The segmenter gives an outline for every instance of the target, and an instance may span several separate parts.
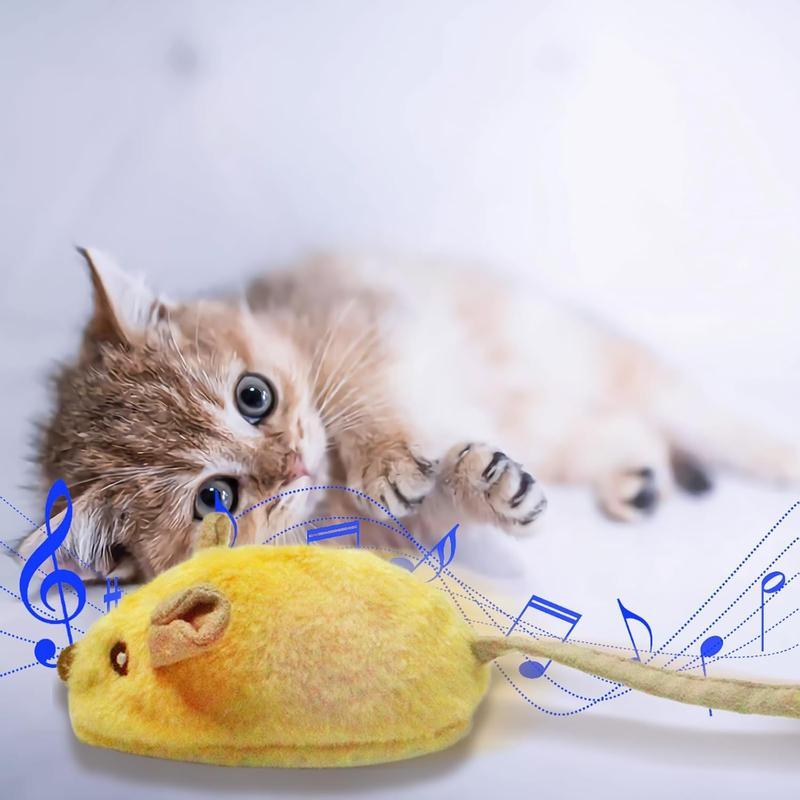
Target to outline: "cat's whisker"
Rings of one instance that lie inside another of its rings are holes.
[[[188,488],[194,483],[194,476],[189,475],[182,481],[174,477],[169,477],[165,476],[154,481],[149,481],[143,485],[129,499],[131,503],[142,494],[153,489],[153,485],[161,487],[167,486],[179,492]],[[171,512],[177,517],[182,513],[177,504],[173,504]]]
[[[356,384],[351,387],[339,400],[341,407],[333,410],[334,412],[332,416],[321,413],[323,420],[327,423],[341,415],[348,412],[353,409],[361,407],[365,405],[363,396],[358,393],[364,388]],[[355,393],[356,397],[351,402],[346,403]],[[372,402],[369,403],[372,407]]]
[[[364,409],[337,420],[329,427],[330,432],[339,435],[346,430],[352,430],[363,422],[366,421],[378,423],[389,422],[390,418],[386,416],[373,413],[372,409]]]
[[[365,366],[372,354],[369,348],[369,341],[360,341],[365,338],[363,334],[356,342],[363,348],[356,360],[343,375],[341,375],[337,383],[328,389],[332,376],[336,374],[343,365],[344,357],[342,358],[337,366],[336,370],[332,371],[325,387],[326,393],[322,396],[323,400],[320,406],[320,414],[324,411],[333,400],[341,389],[343,385],[351,379],[357,372],[357,371]],[[375,330],[373,329],[365,332],[366,337],[374,336]],[[347,355],[352,355],[351,351]],[[353,347],[349,349],[352,351]]]
[[[122,477],[128,480],[144,475],[151,476],[163,473],[170,473],[182,471],[183,467],[173,467],[167,466],[161,467],[139,466],[133,467],[122,467],[109,469],[104,472],[104,477]],[[95,482],[97,477],[91,477],[82,480],[70,483],[70,488],[74,489],[85,484]]]
[[[329,394],[332,382],[338,378],[341,372],[346,366],[354,351],[358,355],[358,347],[362,348],[361,356],[357,360],[356,365],[368,352],[367,345],[369,337],[373,336],[376,331],[375,326],[372,325],[365,328],[360,335],[351,341],[333,369],[329,370],[327,378],[319,393],[318,401],[321,402],[322,409],[329,402],[330,396]],[[341,381],[354,374],[354,368],[350,368],[344,378],[340,378]]]
[[[105,485],[93,489],[98,493],[103,493],[117,486],[125,484],[135,480],[144,478],[147,486],[166,484],[174,482],[175,473],[182,471],[182,467],[154,467],[145,466],[141,467],[123,467],[106,471],[103,477],[116,479]],[[70,489],[74,491],[79,487],[96,481],[96,478],[89,478],[69,484]]]
[[[365,397],[362,393],[364,388],[358,385],[354,385],[350,389],[341,399],[342,405],[337,408],[329,410],[327,414],[321,414],[323,420],[328,424],[343,415],[348,413],[353,410],[366,408],[368,406],[372,409],[386,407],[385,401],[372,396]],[[349,403],[345,402],[355,394]]]
[[[323,334],[318,339],[311,356],[311,366],[316,366],[313,383],[315,383],[316,379],[319,375],[319,371],[325,355],[324,349],[329,346],[333,333],[335,323],[329,321]],[[337,319],[337,324],[344,312],[344,308]],[[320,350],[323,351],[320,357]]]
[[[333,432],[336,436],[340,436],[345,433],[362,427],[362,420],[358,420],[335,430]],[[373,418],[364,418],[371,422]]]
[[[361,362],[357,362],[349,373],[345,374],[331,391],[320,408],[320,414],[324,413],[328,406],[332,404],[342,387],[353,378],[358,368],[363,365],[363,358]],[[343,397],[339,398],[339,403],[344,403],[349,397],[358,387],[353,385]]]
[[[355,401],[335,414],[323,418],[324,424],[328,427],[334,426],[339,420],[354,413],[363,413],[364,410],[359,401]]]
[[[350,422],[355,419],[373,420],[378,423],[389,421],[389,417],[376,413],[376,410],[386,406],[379,404],[366,406],[360,403],[353,403],[346,409],[328,418],[322,420],[326,428],[333,433],[337,433],[341,432],[342,426]]]
[[[341,405],[337,404],[337,407],[332,408],[328,408],[327,404],[318,410],[323,419],[328,420],[337,414],[359,405],[361,401],[360,397],[351,398],[348,403],[349,396],[354,393],[354,388],[357,392],[358,386],[353,386],[348,391],[346,395],[341,398]]]
[[[113,487],[129,481],[135,478],[145,477],[149,486],[158,483],[166,483],[174,480],[172,476],[168,475],[159,475],[158,473],[145,470],[132,475],[128,474],[114,477],[119,477],[119,479],[107,484],[97,491],[104,492]]]
[[[330,383],[344,366],[353,351],[364,344],[365,339],[371,336],[375,333],[375,325],[369,325],[361,330],[360,334],[349,342],[346,348],[340,357],[335,367],[330,371],[325,383],[321,388],[320,395],[324,394]]]
[[[328,327],[328,332],[325,338],[325,345],[321,355],[319,358],[314,376],[314,378],[311,383],[312,387],[316,387],[320,374],[321,369],[326,357],[335,333],[341,325],[345,317],[353,307],[355,303],[355,298],[351,298],[343,307],[338,316],[335,322]]]
[[[126,477],[119,480],[112,482],[101,487],[96,491],[99,493],[104,493],[113,488],[119,485],[126,483],[130,480],[128,477]]]

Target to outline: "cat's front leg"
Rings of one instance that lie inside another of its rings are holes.
[[[461,512],[478,521],[495,524],[512,533],[522,533],[546,510],[547,501],[540,484],[521,464],[511,459],[502,451],[483,443],[462,443],[450,449],[439,466],[438,479],[443,493],[450,496],[452,502]]]
[[[402,429],[387,430],[384,426],[379,432],[361,429],[356,433],[342,437],[336,442],[339,457],[343,466],[348,486],[367,495],[383,504],[394,516],[403,517],[415,512],[436,485],[435,462],[428,458]]]

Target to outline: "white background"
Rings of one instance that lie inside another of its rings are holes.
[[[101,245],[171,295],[198,293],[314,248],[352,246],[479,258],[506,272],[524,272],[627,328],[791,436],[798,433],[794,415],[800,390],[796,295],[800,280],[800,101],[800,6],[791,2],[285,2],[182,3],[4,2],[0,8],[0,427],[0,493],[39,520],[38,498],[26,490],[31,420],[47,408],[45,378],[52,360],[72,354],[89,307],[88,284],[72,245]],[[484,797],[743,796],[797,789],[799,722],[740,719],[632,695],[569,720],[544,718],[496,681],[470,741],[441,755],[399,765],[343,772],[237,771],[155,762],[82,748],[69,735],[62,695],[51,674],[38,667],[0,679],[0,775],[13,797],[286,796]],[[536,537],[518,546],[491,543],[510,609],[518,608],[532,590],[584,612],[585,637],[626,644],[615,600],[620,595],[657,627],[657,639],[680,624],[797,495],[725,475],[711,500],[675,500],[648,524],[627,529],[601,520],[582,491],[554,491],[548,520]],[[795,652],[758,664],[718,665],[732,674],[799,676],[800,659]],[[0,626],[29,637],[45,635],[7,595],[0,602]],[[0,636],[0,671],[31,662],[29,645]],[[6,508],[0,510],[4,539],[20,536],[27,524]],[[3,584],[14,589],[16,570],[11,560],[0,567]]]

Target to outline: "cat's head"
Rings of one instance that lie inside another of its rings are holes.
[[[277,494],[323,482],[327,479],[326,432],[315,406],[309,354],[303,351],[297,328],[302,322],[287,316],[259,314],[236,302],[204,301],[176,304],[159,297],[99,253],[84,251],[94,290],[94,313],[86,329],[79,358],[55,376],[55,410],[40,430],[39,461],[46,482],[63,477],[72,492],[75,511],[68,544],[78,562],[105,575],[124,559],[135,564],[141,577],[149,577],[189,556],[203,515],[215,509],[215,491],[234,514]],[[239,522],[238,542],[255,542],[266,516],[273,530],[303,515],[311,493],[301,491],[264,504]],[[39,529],[23,542],[24,555],[32,552],[44,534]]]

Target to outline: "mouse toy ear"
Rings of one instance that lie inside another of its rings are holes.
[[[234,532],[233,524],[229,515],[217,512],[213,512],[206,515],[203,519],[201,527],[195,539],[194,546],[195,550],[219,546],[230,546]]]
[[[230,621],[230,603],[223,593],[209,584],[200,584],[188,588],[161,602],[153,612],[148,640],[152,667],[159,668],[199,655],[221,639]]]

